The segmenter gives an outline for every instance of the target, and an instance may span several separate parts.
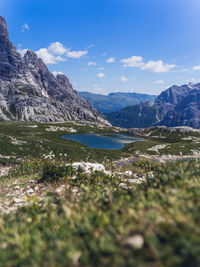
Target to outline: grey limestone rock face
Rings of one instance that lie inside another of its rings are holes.
[[[0,16],[0,120],[5,121],[21,121],[44,122],[62,122],[70,120],[80,120],[95,121],[109,125],[109,123],[102,114],[95,109],[92,104],[85,100],[80,98],[77,93],[73,88],[67,77],[59,74],[55,77],[48,69],[42,60],[33,52],[29,50],[26,53],[23,57],[18,53],[10,41],[9,38],[6,22],[4,18]]]

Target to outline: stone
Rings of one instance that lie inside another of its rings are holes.
[[[124,174],[128,176],[132,176],[133,172],[131,171],[126,171]]]
[[[128,189],[128,188],[127,184],[123,183],[121,183],[120,182],[119,187],[123,189]]]
[[[20,186],[16,186],[15,185],[14,190],[19,190],[20,188]]]
[[[26,194],[29,195],[33,194],[35,192],[34,189],[30,188],[27,192],[26,190]]]
[[[24,202],[24,200],[20,198],[13,198],[13,202],[16,204],[19,204]]]
[[[142,235],[135,235],[133,236],[132,236],[126,239],[125,241],[125,245],[127,245],[133,248],[134,249],[141,249],[143,247],[144,243],[144,239]]]
[[[38,183],[37,182],[36,180],[30,180],[29,183],[34,184]]]
[[[106,174],[111,174],[110,172],[106,171],[105,166],[101,164],[97,163],[83,162],[76,162],[72,164],[72,167],[77,170],[79,169],[79,168],[83,170],[87,173],[89,174],[90,173],[96,171],[101,171],[105,173]],[[70,165],[71,164],[66,164],[66,166]]]

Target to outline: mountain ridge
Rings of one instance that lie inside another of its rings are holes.
[[[109,95],[96,94],[88,92],[78,92],[79,96],[91,102],[97,109],[98,110],[103,113],[110,113],[121,109],[127,106],[138,104],[142,102],[147,101],[154,102],[156,95],[152,95],[136,93],[135,92],[129,93],[118,92],[114,93],[114,92],[107,94]]]
[[[74,89],[66,76],[59,74],[55,77],[48,69],[42,60],[32,51],[29,49],[23,57],[18,53],[16,49],[12,44],[9,39],[6,21],[1,15],[0,17],[0,120],[5,121],[23,121],[46,122],[62,122],[70,120],[81,120],[96,121],[105,124],[109,124],[101,113],[94,108],[92,104],[85,100],[80,98]]]
[[[180,86],[174,85],[161,93],[156,99],[153,105],[148,102],[133,106],[130,106],[113,113],[105,114],[108,120],[115,126],[127,128],[139,128],[155,126],[166,126],[170,127],[181,126],[188,126],[199,129],[200,127],[200,83],[195,84],[189,83],[188,85],[186,84]]]

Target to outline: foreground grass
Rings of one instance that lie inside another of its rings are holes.
[[[97,172],[89,176],[81,172],[76,173],[76,178],[72,178],[75,174],[69,170],[63,174],[61,180],[56,182],[66,184],[66,191],[61,195],[54,193],[49,193],[42,202],[33,197],[31,206],[22,208],[16,213],[1,214],[0,221],[0,266],[171,266],[200,266],[200,230],[199,226],[200,220],[200,162],[196,161],[160,164],[156,163],[145,165],[141,164],[140,168],[147,168],[153,170],[154,178],[149,178],[141,185],[133,185],[128,189],[119,188],[120,179],[116,177],[110,177]],[[38,179],[42,178],[42,171],[35,170]],[[48,183],[53,181],[48,179]]]

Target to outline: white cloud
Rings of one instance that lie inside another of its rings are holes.
[[[88,51],[86,50],[82,51],[69,51],[67,52],[67,56],[71,58],[78,58],[79,59],[84,56],[88,54]]]
[[[23,56],[25,55],[28,50],[29,49],[20,49],[20,47],[17,51]]]
[[[62,72],[53,71],[52,73],[55,77],[59,74],[64,75],[64,73]]]
[[[106,56],[106,52],[105,51],[102,55],[104,58]]]
[[[98,84],[93,84],[92,87],[93,87],[92,92],[103,93],[104,95],[105,91],[105,88],[102,87]]]
[[[88,62],[88,66],[96,66],[96,62]]]
[[[111,57],[107,59],[106,62],[109,63],[114,63],[115,61],[115,57]]]
[[[142,66],[141,65],[141,70],[146,70],[151,71],[157,73],[162,73],[167,72],[173,68],[177,67],[176,66],[175,64],[170,64],[172,65],[166,64],[164,64],[162,60],[157,61],[153,61],[151,60],[149,61],[145,64]]]
[[[83,56],[87,54],[88,52],[87,50],[81,51],[71,51],[65,47],[62,43],[58,42],[53,42],[46,48],[42,48],[35,52],[38,56],[40,58],[44,61],[45,64],[56,64],[59,62],[64,62],[68,60],[67,56],[68,57],[71,58],[75,58],[79,59]],[[19,45],[19,47],[18,52],[23,55],[26,53],[27,49],[21,49]],[[96,64],[95,62],[91,62],[93,65]]]
[[[162,80],[158,80],[154,82],[157,84],[164,84],[164,81]]]
[[[144,65],[143,60],[143,58],[139,56],[132,56],[132,57],[124,59],[121,60],[121,63],[123,63],[123,67],[140,67]]]
[[[56,56],[55,59],[55,61],[65,62],[69,59],[65,58],[64,58],[60,56]]]
[[[46,64],[56,64],[57,62],[55,56],[48,52],[49,51],[45,48],[41,48],[40,50],[36,51],[36,53],[40,59],[41,58],[44,62]]]
[[[121,60],[121,63],[123,63],[123,67],[137,67],[141,69],[142,70],[146,70],[151,71],[157,73],[162,73],[167,72],[173,68],[177,67],[176,66],[175,64],[164,64],[162,60],[155,61],[151,60],[146,63],[144,62],[142,57],[140,56],[132,56],[132,57],[124,59]]]
[[[104,67],[100,67],[99,70],[102,71],[104,70]]]
[[[122,75],[120,78],[120,81],[125,82],[129,81],[128,80],[128,78],[126,78],[126,77]]]
[[[67,58],[64,57],[65,53],[69,50],[65,48],[64,45],[59,42],[54,42],[49,45],[48,48],[42,48],[37,51],[36,52],[37,55],[43,60],[45,64],[57,64],[57,62],[63,62],[67,61]]]
[[[66,53],[69,49],[66,49],[63,45],[62,43],[58,42],[54,42],[53,44],[52,42],[48,48],[48,50],[51,54],[58,55],[62,55]]]
[[[26,29],[28,31],[30,29],[28,24],[26,23],[24,23],[21,28],[21,32],[24,32]]]
[[[196,66],[194,66],[193,69],[195,71],[200,71],[200,65]]]
[[[105,74],[103,73],[99,73],[98,72],[97,77],[101,79],[105,77]]]
[[[95,47],[94,44],[92,44],[88,46],[85,48],[87,50]]]

